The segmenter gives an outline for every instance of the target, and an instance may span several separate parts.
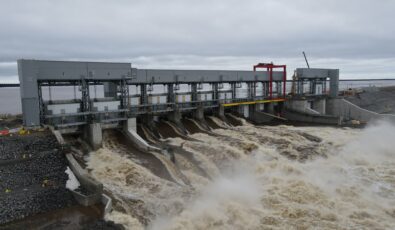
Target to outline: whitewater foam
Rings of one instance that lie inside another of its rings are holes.
[[[139,161],[120,154],[116,151],[105,147],[90,154],[87,164],[92,176],[103,183],[106,191],[114,198],[114,210],[107,218],[124,225],[129,229],[137,228],[162,229],[391,229],[395,224],[395,141],[395,127],[390,123],[378,122],[362,130],[348,128],[273,126],[257,127],[247,123],[242,126],[214,130],[217,136],[198,133],[190,136],[196,141],[177,138],[170,138],[166,140],[170,145],[179,146],[190,153],[194,160],[175,152],[176,163],[166,167],[174,167],[187,178],[189,184],[178,183],[158,177],[141,165]],[[197,168],[205,169],[207,177],[198,172]]]

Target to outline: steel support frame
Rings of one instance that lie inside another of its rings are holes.
[[[198,85],[197,83],[193,83],[189,85],[191,85],[191,101],[198,101]],[[197,106],[199,104],[195,102],[196,103],[192,103],[193,106]]]
[[[121,101],[121,109],[127,109],[129,112],[131,106],[129,92],[129,86],[125,78],[123,78],[120,82],[119,84]],[[125,115],[127,118],[129,115],[128,111]]]
[[[89,89],[89,82],[84,79],[86,78],[81,78],[80,84],[81,90],[81,111],[84,112],[91,112],[90,94]],[[89,124],[92,118],[92,117],[89,113],[89,115],[86,115],[86,119],[85,119]]]
[[[141,84],[139,85],[140,89],[140,105],[143,105],[148,104],[148,99],[147,88],[147,84]],[[144,107],[139,107],[140,112],[145,112],[146,108]]]
[[[38,91],[39,108],[40,114],[40,123],[43,124],[45,123],[45,116],[46,112],[43,98],[42,91],[42,87],[41,82],[39,82],[37,83]]]
[[[131,84],[131,82],[124,79],[116,81],[104,81],[117,85],[117,94],[115,100],[121,100],[121,108],[117,111],[93,112],[92,107],[93,105],[91,99],[89,85],[98,85],[103,84],[103,81],[84,79],[86,78],[82,78],[78,81],[73,80],[66,84],[64,82],[50,81],[40,81],[38,82],[40,102],[41,103],[40,108],[43,119],[50,119],[60,117],[70,117],[77,116],[82,119],[78,120],[82,124],[89,124],[95,120],[99,114],[106,113],[117,113],[120,115],[119,119],[127,117],[133,113],[135,115],[149,113],[147,114],[155,113],[155,105],[148,105],[148,91],[147,87],[155,85],[156,84]],[[46,106],[42,98],[42,86],[60,86],[66,85],[69,86],[79,85],[81,92],[80,108],[80,112],[75,114],[67,114],[56,116],[47,115],[45,110]],[[131,106],[130,102],[129,85],[135,85],[140,87],[140,94],[136,94],[140,98],[141,106]],[[213,96],[212,100],[208,101],[210,105],[206,105],[206,107],[217,107],[220,93],[220,84],[216,82],[211,84],[213,89],[211,92]],[[176,109],[177,104],[184,104],[182,103],[176,103],[175,98],[175,84],[165,84],[168,92],[166,94],[169,100],[167,104]],[[190,105],[194,108],[201,103],[198,99],[198,83],[192,83],[190,92],[186,92],[185,94],[191,94],[191,100]],[[256,93],[256,82],[246,82],[249,89],[248,98],[240,99],[240,101],[249,101],[254,100]],[[225,103],[232,103],[239,101],[236,94],[237,84],[236,82],[230,82],[231,89],[229,90],[232,94],[232,100]],[[68,124],[75,125],[79,122],[72,122],[74,123],[60,124],[59,122],[60,127]],[[139,112],[133,112],[134,107],[139,109]],[[268,82],[261,82],[264,84],[268,84]],[[104,123],[107,120],[103,120]]]
[[[212,99],[217,101],[218,103],[219,98],[220,100],[219,95],[219,83],[212,83],[212,88],[213,92]]]
[[[166,84],[167,86],[167,103],[174,103],[175,101],[174,85],[175,84]]]
[[[280,68],[282,68],[283,72],[283,90],[282,95],[284,99],[286,96],[286,65],[276,65],[272,63],[259,63],[253,66],[253,70],[255,73],[257,69],[262,68],[266,68],[266,69],[269,74],[269,98],[272,99],[273,97],[273,69]]]

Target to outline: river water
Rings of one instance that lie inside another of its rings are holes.
[[[114,209],[106,218],[122,224],[128,229],[306,229],[393,229],[395,224],[395,127],[391,124],[378,121],[363,129],[325,127],[255,126],[243,121],[244,125],[225,129],[214,130],[215,136],[199,133],[190,135],[191,139],[171,138],[165,140],[169,145],[178,146],[185,150],[175,154],[175,164],[164,157],[159,157],[175,180],[170,180],[153,173],[138,159],[128,156],[126,146],[114,141],[111,135],[105,135],[104,148],[90,154],[86,160],[90,174],[104,185],[105,191],[113,197]]]

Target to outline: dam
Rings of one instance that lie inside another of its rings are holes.
[[[184,116],[189,116],[201,121],[206,113],[216,114],[220,117],[225,117],[226,112],[231,111],[243,115],[255,123],[259,123],[278,118],[284,113],[286,106],[294,111],[301,111],[307,114],[316,115],[327,115],[327,98],[336,98],[338,91],[339,70],[333,69],[297,69],[295,73],[297,77],[293,86],[292,98],[287,97],[286,84],[286,66],[269,63],[260,63],[253,66],[251,71],[201,70],[161,70],[132,68],[130,63],[67,62],[55,61],[19,60],[18,64],[21,86],[21,96],[24,125],[29,126],[50,125],[62,133],[83,132],[90,140],[91,145],[95,148],[100,147],[101,139],[100,134],[102,129],[124,126],[135,130],[136,122],[141,121],[150,127],[153,123],[153,119],[160,119],[164,117],[175,124],[184,132],[180,119]],[[59,86],[74,86],[74,98],[70,100],[43,100],[42,91],[43,87],[55,88]],[[89,85],[104,84],[104,98],[92,98]],[[166,92],[160,94],[153,92],[155,88],[162,85]],[[239,91],[245,85],[247,92],[242,95]],[[130,93],[130,87],[136,88],[134,95]],[[76,95],[76,86],[81,93],[77,99]],[[322,117],[322,123],[326,119],[331,122],[330,118]],[[328,79],[330,84],[328,89],[326,84]],[[188,89],[180,92],[180,87]]]
[[[262,226],[275,229],[312,227],[327,229],[343,227],[358,228],[362,226],[388,228],[393,222],[393,181],[388,177],[392,172],[393,165],[387,147],[369,146],[360,143],[381,143],[378,138],[387,143],[393,137],[392,126],[382,122],[364,132],[359,129],[332,128],[345,126],[358,127],[381,120],[394,121],[394,115],[378,113],[364,109],[339,96],[339,69],[298,68],[294,71],[291,87],[287,87],[287,66],[270,63],[260,63],[251,66],[251,70],[196,70],[138,69],[128,63],[80,62],[28,60],[18,60],[24,128],[34,134],[38,128],[45,127],[42,139],[49,140],[48,149],[33,149],[37,152],[57,150],[35,158],[33,150],[32,164],[40,165],[40,159],[49,159],[60,173],[66,163],[80,186],[69,191],[80,206],[89,207],[99,204],[106,220],[121,224],[117,229],[256,229]],[[55,100],[51,97],[58,87],[69,87],[70,99]],[[62,205],[67,207],[67,196],[58,195],[52,199],[63,200]],[[47,181],[65,181],[64,175],[57,175]],[[52,194],[67,194],[60,185]],[[291,125],[299,123],[320,125],[303,127]],[[375,135],[380,129],[385,134],[382,138]],[[46,181],[41,189],[52,188]],[[22,162],[7,162],[12,165],[29,163]],[[44,88],[50,96],[44,100]],[[98,98],[98,88],[103,91]],[[51,159],[53,155],[62,159]],[[47,211],[56,208],[48,206]],[[44,198],[33,202],[43,202]],[[50,172],[42,171],[43,176]],[[25,152],[21,150],[21,159]]]

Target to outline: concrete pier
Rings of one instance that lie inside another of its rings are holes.
[[[207,124],[205,118],[204,111],[204,107],[202,105],[198,105],[196,110],[193,113],[192,117],[199,122],[200,126],[205,129],[208,130],[210,130],[210,128]]]
[[[204,107],[200,105],[199,105],[195,111],[193,113],[193,118],[200,121],[203,120],[204,120]]]
[[[268,104],[264,104],[265,108],[266,109],[264,109],[266,113],[273,114],[274,114],[274,104],[272,103],[266,103]]]
[[[223,104],[220,104],[217,110],[217,116],[221,118],[222,119],[226,119],[225,116],[225,110]]]
[[[93,149],[94,150],[96,150],[102,147],[102,130],[101,123],[94,123],[87,125],[85,131],[85,135],[84,133],[85,138]]]
[[[306,99],[294,99],[292,100],[288,100],[286,103],[286,109],[292,111],[298,112],[304,114],[317,115],[321,114],[319,112],[311,108],[311,101],[310,101]]]
[[[139,149],[143,151],[159,150],[161,150],[157,148],[148,144],[137,132],[137,127],[136,118],[130,118],[126,120],[124,124],[123,131],[124,135]]]
[[[177,109],[175,109],[175,110],[168,113],[167,116],[167,117],[169,121],[174,123],[184,135],[188,133],[187,132],[181,121],[182,117],[182,113]]]
[[[324,98],[319,98],[315,100],[312,103],[312,109],[313,109],[319,113],[319,114],[324,115],[326,114],[326,99]]]
[[[126,120],[125,128],[128,130],[132,130],[136,132],[137,132],[137,122],[136,118],[130,118]]]

